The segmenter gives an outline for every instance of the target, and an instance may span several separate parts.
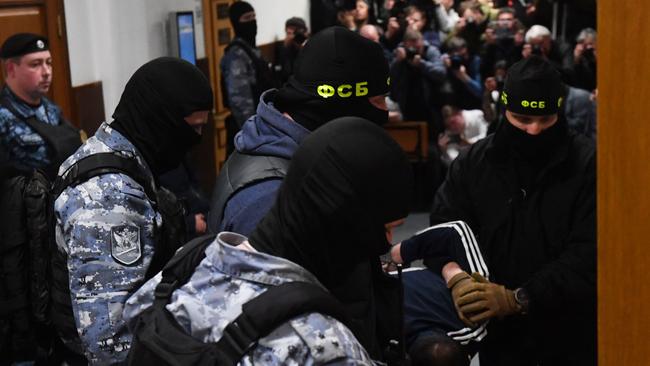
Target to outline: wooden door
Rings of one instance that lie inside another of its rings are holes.
[[[650,366],[650,111],[650,69],[648,61],[650,46],[650,2],[646,0],[599,0],[598,5],[598,146],[598,238],[599,366]]]
[[[224,106],[222,100],[220,62],[224,54],[226,47],[234,36],[234,32],[230,23],[228,14],[228,8],[235,1],[231,0],[203,0],[204,24],[205,47],[210,69],[210,78],[215,97],[214,134],[214,138],[216,171],[218,173],[226,158],[226,140],[225,119],[230,112]]]
[[[71,101],[71,86],[66,35],[64,27],[65,23],[63,9],[63,0],[24,0],[20,1],[12,0],[0,0],[0,44],[13,34],[21,32],[27,32],[45,35],[49,41],[53,64],[53,83],[47,96],[61,107],[66,118],[73,119]],[[0,83],[5,82],[0,75]]]

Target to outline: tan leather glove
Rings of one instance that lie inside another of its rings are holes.
[[[471,288],[472,291],[466,291],[458,300],[456,309],[463,313],[470,322],[479,323],[495,317],[500,318],[521,312],[521,306],[516,302],[513,291],[507,289],[503,286],[490,282],[478,273],[473,273],[471,277],[476,282]]]
[[[453,302],[460,320],[466,325],[472,328],[476,327],[478,325],[471,321],[461,312],[458,301],[462,296],[471,292],[472,285],[474,284],[474,280],[472,278],[469,274],[465,272],[461,272],[452,277],[447,284],[448,287],[451,291]]]

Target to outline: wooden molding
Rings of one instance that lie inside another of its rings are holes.
[[[74,110],[73,114],[75,117],[74,124],[81,128],[86,132],[88,136],[92,136],[105,118],[105,114],[103,92],[102,81],[86,84],[72,88]]]

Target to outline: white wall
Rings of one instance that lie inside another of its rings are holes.
[[[285,33],[284,25],[285,21],[291,17],[295,16],[303,18],[310,25],[309,8],[309,0],[246,0],[255,8],[258,26],[258,35],[256,41],[258,45],[270,43],[279,40],[284,39]]]
[[[194,11],[197,58],[205,58],[202,0],[64,0],[72,86],[78,86],[97,81],[102,81],[106,118],[110,119],[128,79],[137,68],[153,58],[169,55],[166,26],[169,12],[178,11]],[[257,44],[266,44],[284,38],[284,21],[293,16],[303,17],[309,25],[309,0],[248,0],[256,10],[258,22]]]
[[[141,65],[154,58],[169,55],[166,26],[169,13],[173,11],[194,11],[197,58],[204,58],[205,54],[201,0],[65,0],[66,23],[71,73],[72,85],[77,86],[102,80],[106,119],[109,119],[118,102],[125,84],[134,71]]]

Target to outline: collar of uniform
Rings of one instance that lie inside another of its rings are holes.
[[[21,99],[10,89],[8,85],[5,85],[2,89],[1,93],[3,98],[8,98],[13,108],[21,115],[16,117],[21,117],[24,119],[29,118],[35,115],[38,108],[45,106],[45,98],[42,98],[41,104],[38,106],[33,106],[27,103]]]
[[[261,252],[253,252],[235,248],[247,239],[244,235],[230,232],[223,232],[218,234],[215,242],[206,249],[206,256],[217,270],[230,276],[264,284],[274,286],[289,282],[300,281],[319,285],[324,288],[319,282],[314,275],[299,265],[286,259]]]
[[[118,152],[122,155],[131,158],[136,158],[140,164],[146,168],[148,174],[152,175],[151,170],[142,155],[138,151],[136,147],[124,136],[118,131],[110,127],[110,125],[105,121],[97,130],[94,136],[95,138],[103,143],[112,150]]]

